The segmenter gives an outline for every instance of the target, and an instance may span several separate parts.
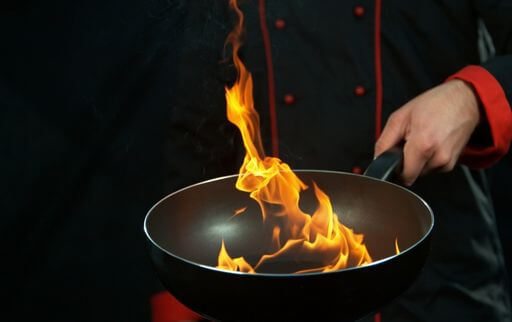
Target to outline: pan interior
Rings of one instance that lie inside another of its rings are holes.
[[[265,229],[259,207],[246,193],[235,190],[236,175],[212,180],[186,188],[165,198],[152,209],[146,218],[146,231],[153,242],[171,254],[202,265],[215,266],[223,238],[231,257],[244,256],[250,263],[255,263],[262,254],[271,252],[271,232]],[[361,176],[338,172],[299,170],[298,175],[310,187],[313,180],[330,198],[335,212],[343,224],[356,232],[365,234],[364,241],[374,262],[395,255],[395,237],[402,252],[411,247],[427,234],[432,224],[432,217],[428,206],[418,197],[404,188],[385,182]],[[298,263],[291,259],[284,258],[282,262],[278,262],[269,267],[262,267],[260,272],[287,273],[312,265],[317,266],[313,263]],[[301,195],[301,208],[309,214],[317,207],[316,201],[310,189]],[[234,216],[236,209],[248,207],[241,215]]]

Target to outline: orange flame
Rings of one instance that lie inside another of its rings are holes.
[[[235,211],[233,216],[231,217],[235,217],[243,213],[247,208],[248,207],[244,207],[240,208],[236,210]]]
[[[254,107],[252,92],[252,78],[237,54],[241,45],[240,38],[243,31],[243,15],[235,0],[230,0],[230,6],[238,15],[238,22],[226,41],[232,45],[234,64],[239,76],[232,88],[226,88],[227,116],[230,122],[236,125],[241,133],[246,153],[235,188],[246,192],[259,204],[264,224],[272,226],[272,239],[276,252],[262,256],[253,268],[243,257],[232,259],[229,255],[223,241],[218,258],[218,268],[237,271],[253,273],[264,264],[269,263],[278,258],[292,258],[296,261],[306,263],[316,263],[295,273],[336,270],[350,266],[360,266],[373,262],[363,242],[363,236],[342,225],[334,212],[329,197],[313,182],[313,189],[319,205],[313,215],[306,214],[299,207],[300,192],[309,188],[297,176],[286,163],[275,157],[265,156],[259,129],[259,116]]]

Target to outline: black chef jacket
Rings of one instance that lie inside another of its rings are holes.
[[[234,80],[233,68],[223,52],[224,39],[232,26],[232,16],[223,1],[106,1],[38,3],[27,1],[6,6],[0,23],[5,44],[1,75],[3,166],[7,170],[2,192],[6,207],[2,233],[8,260],[4,267],[9,297],[7,314],[15,321],[51,320],[56,321],[142,321],[150,319],[150,299],[159,289],[145,254],[142,221],[145,212],[157,199],[176,189],[201,180],[237,172],[243,153],[238,131],[225,118],[224,86]],[[467,151],[466,162],[478,166],[490,164],[507,150],[506,128],[512,85],[510,52],[511,12],[509,1],[423,1],[412,2],[310,1],[246,1],[242,7],[246,15],[247,32],[241,55],[255,79],[255,101],[262,118],[262,136],[269,154],[276,153],[294,168],[312,168],[360,172],[371,161],[376,135],[391,112],[415,96],[471,64],[478,65],[477,38],[477,18],[482,16],[493,37],[498,56],[480,66],[463,70],[457,77],[473,83],[485,110],[486,121],[473,149]],[[431,255],[416,285],[399,299],[382,310],[382,321],[480,321],[484,320],[503,321],[511,316],[500,246],[497,236],[493,212],[478,173],[459,165],[452,173],[425,176],[412,188],[430,204],[436,216]],[[153,304],[153,321],[161,319],[157,305]],[[498,117],[489,110],[490,106],[498,106]]]

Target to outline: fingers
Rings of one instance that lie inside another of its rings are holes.
[[[433,155],[429,160],[425,166],[422,173],[423,174],[429,173],[434,171],[439,172],[448,172],[452,170],[455,166],[458,159],[458,155],[456,155],[452,152],[442,147],[438,147],[435,151]]]
[[[435,150],[434,146],[427,141],[414,140],[414,138],[412,138],[406,142],[404,146],[404,159],[403,164],[402,179],[405,185],[410,186],[412,185],[421,173],[425,171],[425,166],[429,161],[434,154]]]
[[[408,119],[408,110],[403,108],[391,114],[378,140],[375,145],[374,152],[374,156],[377,157],[378,156],[387,150],[399,144],[405,137]]]
[[[402,175],[405,185],[412,185],[420,174],[436,171],[447,172],[453,169],[461,153],[466,145],[479,121],[478,104],[475,95],[469,86],[459,86],[465,84],[450,81],[427,91],[414,98],[391,115],[374,150],[376,156],[405,140],[403,170]]]
[[[420,175],[434,168],[444,168],[450,161],[449,157],[438,150],[439,146],[434,140],[432,136],[427,135],[423,132],[417,132],[417,128],[409,134],[408,129],[411,125],[410,114],[411,109],[408,104],[391,114],[381,135],[375,146],[374,154],[377,156],[405,140],[402,179],[405,185],[411,186]]]
[[[449,172],[455,167],[458,157],[456,154],[445,145],[438,143],[434,139],[426,137],[422,138],[411,137],[406,143],[404,147],[404,163],[402,177],[404,184],[410,187],[420,175],[426,174],[434,171],[439,172]]]

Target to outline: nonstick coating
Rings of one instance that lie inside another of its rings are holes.
[[[327,273],[285,274],[297,268],[296,263],[285,261],[268,268],[266,272],[254,274],[221,271],[215,268],[222,238],[231,257],[244,256],[252,262],[269,249],[269,232],[265,230],[258,205],[246,193],[235,190],[236,176],[218,178],[188,187],[172,194],[163,199],[150,210],[145,221],[145,230],[150,242],[152,261],[162,281],[169,291],[186,305],[209,318],[221,320],[304,319],[350,321],[370,313],[408,288],[419,272],[426,258],[433,219],[432,211],[423,200],[405,188],[383,181],[363,176],[340,172],[307,170],[297,170],[297,174],[311,188],[301,195],[301,208],[310,214],[317,206],[311,190],[312,180],[329,195],[335,211],[343,224],[365,235],[364,239],[374,263],[363,267],[346,269]],[[397,238],[401,253],[395,256],[395,238]],[[233,216],[235,211],[244,207],[248,209],[241,215]]]

